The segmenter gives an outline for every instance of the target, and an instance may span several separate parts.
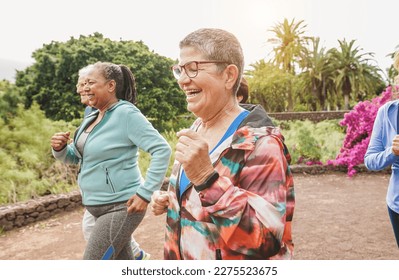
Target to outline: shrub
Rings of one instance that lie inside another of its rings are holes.
[[[289,150],[292,157],[292,164],[299,164],[304,163],[309,165],[314,164],[321,164],[336,156],[339,151],[340,144],[341,144],[344,137],[344,133],[337,120],[328,120],[317,123],[313,123],[308,120],[304,121],[280,121],[282,122],[275,121],[276,125],[282,128],[282,132],[285,138],[285,142]]]
[[[30,109],[25,110],[22,105],[18,106],[15,117],[8,119],[7,124],[0,118],[0,170],[1,174],[0,181],[0,204],[11,203],[36,197],[51,193],[51,189],[59,183],[63,184],[63,189],[71,189],[71,184],[67,184],[63,181],[54,180],[54,177],[48,175],[48,170],[52,168],[54,161],[50,151],[50,146],[49,142],[52,135],[55,131],[72,130],[64,121],[53,122],[45,118],[44,113],[40,110],[38,105],[34,104]]]

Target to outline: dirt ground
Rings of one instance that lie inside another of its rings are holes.
[[[389,260],[399,260],[399,251],[396,247],[386,208],[385,198],[389,175],[383,174],[360,174],[351,179],[342,173],[332,173],[321,175],[315,175],[295,174],[296,205],[293,226],[293,238],[295,245],[295,259],[304,260],[376,260],[380,259]],[[39,223],[3,233],[0,237],[0,260],[71,260],[81,259],[85,244],[81,231],[81,221],[83,212],[81,208],[72,212],[60,215]],[[146,216],[134,235],[141,247],[151,254],[153,259],[162,259],[163,234],[164,216],[155,217],[148,211]]]

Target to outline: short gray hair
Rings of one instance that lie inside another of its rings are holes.
[[[189,34],[180,42],[179,47],[181,49],[185,47],[192,47],[204,54],[206,59],[224,61],[237,66],[239,73],[238,77],[233,89],[234,94],[237,92],[242,76],[244,65],[244,58],[241,46],[237,38],[231,33],[222,29],[210,28],[204,28],[195,31]],[[218,65],[220,72],[224,69],[222,65]]]

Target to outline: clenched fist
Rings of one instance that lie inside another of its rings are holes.
[[[51,147],[56,151],[60,151],[65,148],[68,143],[71,139],[70,138],[70,132],[61,132],[54,134],[51,138]]]

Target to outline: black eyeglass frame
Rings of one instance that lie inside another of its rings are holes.
[[[189,78],[195,78],[198,74],[199,71],[198,66],[200,64],[206,64],[210,63],[221,64],[230,64],[230,62],[224,61],[214,60],[211,60],[207,61],[190,61],[186,63],[183,65],[175,65],[171,66],[171,69],[175,78],[178,79],[181,77],[182,70],[183,68],[186,74]],[[193,63],[195,63],[196,67],[196,69],[195,74],[190,76],[190,74],[188,74],[189,70],[187,73],[186,67],[188,65]],[[176,70],[179,69],[180,71],[180,73],[178,73],[174,70]]]

